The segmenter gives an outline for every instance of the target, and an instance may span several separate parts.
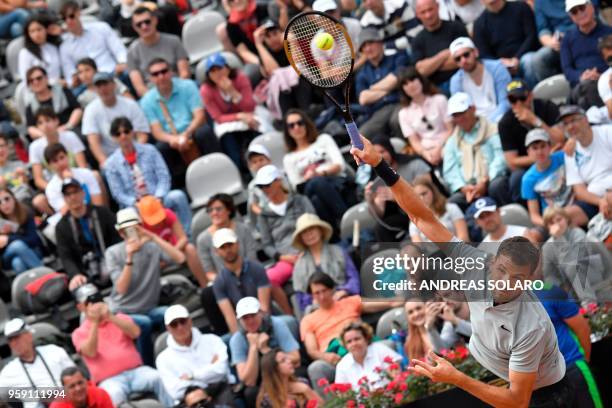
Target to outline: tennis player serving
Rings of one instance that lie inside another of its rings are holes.
[[[429,361],[412,360],[410,371],[429,377],[432,381],[452,384],[473,395],[484,402],[496,407],[572,407],[573,390],[565,375],[565,362],[558,346],[554,327],[547,313],[535,294],[530,291],[513,290],[488,292],[476,299],[466,293],[471,315],[472,335],[469,344],[470,351],[479,363],[501,378],[509,382],[509,387],[505,388],[490,385],[476,380],[462,373],[446,360],[433,353],[429,353]],[[410,219],[432,242],[436,242],[449,257],[486,258],[486,253],[458,240],[443,226],[406,181],[398,176],[376,151],[368,140],[362,136],[363,150],[352,147],[351,152],[357,161],[369,164],[390,188],[397,203],[408,215]],[[540,256],[538,249],[523,237],[513,237],[502,242],[495,257],[488,264],[488,269],[479,271],[481,277],[486,273],[488,279],[514,282],[531,280]],[[471,279],[468,272],[462,276],[457,275],[457,279]]]

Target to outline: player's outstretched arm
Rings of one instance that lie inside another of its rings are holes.
[[[450,231],[443,226],[432,211],[426,206],[407,181],[400,177],[395,183],[389,186],[397,203],[406,213],[410,219],[423,234],[433,242],[449,242],[453,237]],[[381,155],[377,153],[370,142],[365,137],[361,136],[364,147],[362,151],[354,147],[350,150],[358,163],[362,162],[370,165],[374,168],[378,175],[385,165],[382,161]],[[386,181],[384,175],[382,178]]]

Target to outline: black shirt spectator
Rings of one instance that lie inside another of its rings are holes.
[[[61,111],[56,113],[58,116],[61,125],[68,123],[73,110],[82,108],[73,94],[68,88],[63,87],[62,89],[64,97],[66,98],[67,106]],[[26,108],[26,123],[28,127],[33,126],[37,126],[34,117],[37,109],[31,104],[28,104]],[[38,108],[47,107],[54,109],[53,102],[53,97],[42,101],[38,101]]]
[[[257,5],[254,14],[239,23],[233,23],[231,17],[228,21],[226,30],[227,29],[228,36],[233,45],[237,48],[240,44],[244,44],[253,54],[257,54],[257,52],[252,36],[253,31],[266,19],[268,14],[267,9],[268,8],[267,4]]]
[[[235,307],[239,300],[248,296],[258,298],[258,289],[271,286],[270,285],[266,272],[262,265],[256,262],[244,260],[242,266],[242,270],[239,276],[230,271],[225,266],[221,271],[216,278],[213,285],[213,289],[217,302],[227,298],[234,307]]]

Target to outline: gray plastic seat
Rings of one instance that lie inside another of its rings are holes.
[[[362,290],[361,296],[365,298],[380,298],[380,294],[373,286],[374,281],[384,278],[384,274],[378,275],[374,273],[374,259],[379,257],[386,258],[393,258],[400,252],[396,249],[384,249],[369,256],[362,264],[360,271],[361,290]]]
[[[384,313],[382,317],[378,321],[376,329],[376,335],[383,339],[388,338],[392,333],[397,323],[400,327],[405,330],[407,329],[407,321],[404,308],[399,307],[390,310]]]
[[[569,83],[563,74],[558,74],[543,80],[536,85],[533,90],[534,98],[549,100],[558,105],[566,103],[571,91],[570,85]]]
[[[528,227],[532,227],[533,225],[530,218],[527,210],[519,204],[513,203],[500,207],[500,213],[504,224],[509,225],[516,225]]]
[[[212,153],[203,156],[197,159],[188,166],[186,177],[186,188],[192,200],[192,208],[197,209],[205,205],[211,196],[218,193],[225,193],[234,196],[236,206],[246,201],[246,197],[239,170],[229,157],[222,153]]]
[[[28,300],[28,293],[25,289],[25,286],[31,282],[47,274],[55,272],[53,270],[45,266],[41,266],[24,272],[20,274],[13,280],[11,293],[13,306],[18,310],[25,315],[33,313]]]
[[[359,230],[367,229],[371,229],[375,228],[377,224],[375,219],[370,213],[367,203],[363,202],[353,206],[346,211],[343,216],[341,221],[340,232],[341,238],[344,239],[351,237],[353,235],[354,221],[359,221]]]
[[[226,20],[221,14],[215,11],[206,11],[199,12],[187,20],[182,29],[182,39],[184,47],[188,54],[190,63],[194,64],[216,52],[222,51],[223,47],[216,34],[215,30],[218,24],[222,23]]]
[[[270,154],[272,163],[280,169],[283,169],[283,158],[286,153],[286,148],[282,133],[280,132],[270,132],[258,136],[252,140],[249,146],[258,145],[264,146],[268,150]]]

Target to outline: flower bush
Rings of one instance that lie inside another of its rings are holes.
[[[608,335],[612,329],[612,314],[610,311],[609,307],[603,306],[598,306],[594,303],[590,303],[584,308],[580,308],[580,314],[588,318],[593,338],[591,340],[598,340]]]
[[[380,377],[380,381],[372,381],[365,376],[358,381],[359,389],[355,391],[350,384],[328,384],[325,379],[320,380],[318,385],[323,388],[327,399],[324,407],[333,408],[375,408],[395,406],[403,404],[451,389],[451,385],[440,383],[434,383],[426,377],[414,374],[408,371],[401,371],[397,363],[388,358],[384,362],[386,367],[377,367],[376,370]],[[468,349],[464,347],[458,347],[454,350],[442,350],[440,354],[453,364],[458,370],[473,378],[484,379],[494,377],[491,373],[478,364],[474,358],[470,356]]]

